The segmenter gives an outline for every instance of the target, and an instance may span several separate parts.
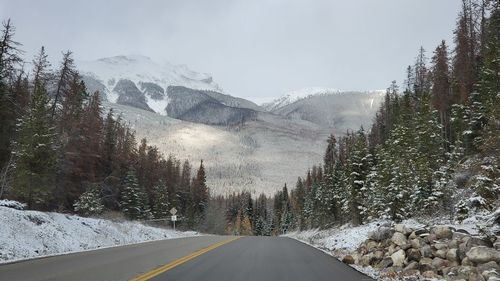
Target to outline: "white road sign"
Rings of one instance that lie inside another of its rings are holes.
[[[170,211],[170,212],[172,215],[176,215],[177,211],[175,207],[173,207]]]
[[[172,215],[171,217],[171,221],[175,221],[173,222],[177,221],[177,216],[176,215]]]

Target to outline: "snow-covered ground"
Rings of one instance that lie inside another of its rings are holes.
[[[312,96],[321,95],[328,95],[343,94],[357,91],[349,91],[336,89],[332,88],[318,87],[308,87],[310,88],[305,88],[288,92],[281,96],[267,103],[263,103],[261,106],[268,111],[272,112],[301,100],[305,99]],[[373,90],[369,91],[359,91],[367,94],[371,94],[384,95],[387,90]]]
[[[323,230],[317,229],[290,232],[284,235],[283,236],[295,239],[317,248],[341,260],[347,253],[355,251],[360,244],[367,239],[368,239],[369,233],[377,229],[385,221],[379,221],[355,227],[347,224],[337,228],[327,229]],[[366,267],[365,268],[355,265],[351,265],[359,271],[375,279],[378,279],[378,273],[374,269]]]
[[[199,235],[195,232],[182,232],[159,228],[146,226],[137,222],[114,222],[109,220],[88,218],[51,212],[26,211],[4,206],[6,201],[1,200],[0,205],[0,263],[23,259],[73,252],[137,243],[148,241],[193,236]]]

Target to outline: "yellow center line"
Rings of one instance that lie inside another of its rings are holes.
[[[240,238],[241,237],[234,237],[236,238],[229,239],[201,249],[181,258],[175,260],[165,265],[161,266],[146,273],[142,275],[130,279],[130,281],[143,281],[148,280],[169,270],[175,267],[195,258],[216,248]]]

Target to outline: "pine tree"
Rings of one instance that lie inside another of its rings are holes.
[[[100,214],[104,211],[104,206],[102,202],[102,198],[100,192],[99,186],[95,185],[96,186],[90,186],[79,198],[74,204],[74,208],[75,212],[79,213],[85,216],[91,216]]]
[[[0,124],[0,170],[7,170],[6,163],[11,159],[12,139],[16,129],[16,119],[20,116],[19,111],[22,111],[22,107],[16,101],[16,97],[13,92],[9,90],[11,82],[15,75],[15,68],[21,61],[19,48],[20,44],[13,39],[15,31],[10,19],[3,23],[3,27],[0,40]]]
[[[451,87],[449,67],[449,61],[447,47],[444,39],[436,49],[432,61],[432,106],[438,111],[439,117],[439,121],[442,126],[442,137],[448,140],[451,140],[450,131],[450,113],[452,100],[451,93]]]
[[[123,187],[121,203],[121,208],[123,213],[129,218],[134,220],[141,219],[148,219],[151,215],[147,198],[147,195],[144,189],[139,185],[135,171],[130,170],[127,175],[124,182]]]
[[[352,136],[353,142],[348,163],[349,175],[349,192],[348,199],[352,222],[355,226],[363,223],[363,216],[366,206],[364,206],[363,201],[364,194],[368,193],[367,190],[366,178],[370,170],[370,162],[365,133],[361,127],[356,136]]]
[[[493,152],[498,154],[498,144],[500,141],[500,62],[500,37],[498,30],[500,30],[500,5],[496,4],[492,9],[490,18],[486,21],[483,32],[484,36],[483,59],[481,69],[479,73],[478,93],[474,102],[476,104],[473,108],[476,123],[474,126],[483,130],[478,133],[478,138],[474,142],[476,149],[488,152]]]
[[[190,193],[191,179],[191,166],[188,160],[185,160],[182,167],[182,171],[178,190],[179,200],[179,207],[181,212],[183,213],[187,213],[189,206],[192,204],[191,199]]]
[[[49,202],[54,180],[55,154],[55,149],[53,143],[54,136],[52,127],[50,123],[50,118],[48,106],[48,97],[45,88],[48,64],[46,55],[43,46],[35,61],[35,69],[34,92],[28,110],[19,124],[18,140],[15,151],[16,158],[15,181],[15,194],[20,200],[25,201],[30,208],[35,207],[46,207]]]
[[[60,101],[65,98],[65,92],[69,91],[71,86],[70,85],[71,83],[75,83],[75,74],[77,74],[72,56],[72,51],[68,51],[63,54],[63,59],[59,70],[57,74],[57,86],[52,105],[51,110],[51,117],[53,120],[56,116],[56,111]],[[63,115],[62,120],[65,120]],[[68,111],[65,112],[68,113]]]
[[[197,172],[197,176],[193,182],[192,193],[193,203],[195,210],[196,215],[203,215],[206,205],[208,201],[209,193],[208,188],[206,185],[206,178],[205,171],[203,163],[203,160],[201,160],[200,166]]]
[[[153,187],[152,211],[153,217],[157,219],[161,219],[165,218],[169,215],[168,194],[167,187],[161,180],[158,184]]]
[[[104,175],[107,176],[111,175],[114,170],[116,170],[116,165],[117,165],[116,161],[117,144],[118,122],[114,120],[113,112],[112,108],[108,113],[105,120],[104,125],[104,137],[101,155],[102,153],[103,169]]]

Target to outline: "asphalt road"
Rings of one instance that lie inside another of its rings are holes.
[[[315,280],[358,281],[371,279],[319,250],[289,238],[273,237],[244,237],[231,241],[236,237],[220,236],[199,236],[201,237],[173,239],[91,251],[32,260],[4,265],[0,265],[0,280],[127,280],[135,277],[139,280],[199,281],[221,281],[225,280],[238,281],[250,280],[255,281],[277,280],[298,281]]]

